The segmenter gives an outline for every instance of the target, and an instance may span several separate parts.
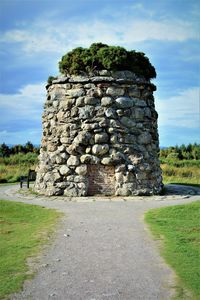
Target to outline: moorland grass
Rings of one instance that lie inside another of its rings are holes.
[[[161,166],[163,177],[164,184],[171,183],[184,184],[189,185],[189,184],[193,185],[200,186],[200,160],[169,160],[165,159],[164,161],[162,158],[161,162]]]
[[[163,175],[163,180],[164,184],[170,183],[185,184],[195,185],[200,186],[200,160],[183,160],[173,159],[161,158],[161,167]],[[16,182],[20,180],[20,176],[28,174],[28,169],[35,169],[37,162],[37,153],[28,153],[26,154],[20,153],[13,155],[4,158],[0,156],[0,183],[11,183]]]
[[[40,249],[41,245],[45,243],[49,240],[49,235],[53,233],[54,226],[56,222],[61,214],[54,210],[38,206],[2,200],[0,200],[0,247],[1,251],[0,262],[0,299],[4,299],[9,294],[18,291],[22,286],[24,280],[30,277],[30,270],[28,273],[27,258],[36,255]]]
[[[161,253],[169,264],[173,267],[179,279],[178,293],[176,299],[200,299],[200,227],[200,201],[189,204],[155,209],[146,212],[145,219],[150,226],[150,228],[157,239],[161,239]],[[191,291],[194,296],[184,295],[184,290],[185,288]]]
[[[29,153],[25,154],[21,153],[17,153],[19,154],[11,155],[8,157],[0,157],[0,183],[11,183],[16,182],[20,180],[20,176],[28,174],[28,170],[31,169],[35,169],[35,168],[37,161],[37,156],[39,156],[35,153]]]

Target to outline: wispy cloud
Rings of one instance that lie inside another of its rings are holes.
[[[12,121],[17,120],[20,122],[25,119],[26,120],[37,120],[41,119],[42,105],[45,99],[45,92],[44,83],[39,84],[34,84],[36,85],[31,84],[26,86],[21,89],[15,94],[0,94],[1,116],[1,123],[5,121],[9,124],[9,122],[14,122]]]
[[[188,128],[200,128],[200,92],[199,88],[195,87],[183,91],[178,94],[167,99],[156,99],[156,107],[159,115],[159,119],[158,123],[160,127],[164,126]]]
[[[100,40],[107,43],[129,45],[150,40],[171,41],[181,42],[190,39],[196,39],[198,34],[196,26],[188,21],[162,19],[158,21],[154,20],[137,19],[133,20],[122,15],[121,18],[103,20],[92,18],[89,20],[79,20],[73,19],[68,21],[56,20],[50,22],[49,20],[36,20],[31,23],[25,24],[21,30],[21,28],[8,30],[1,36],[0,41],[4,43],[16,43],[21,45],[23,52],[31,54],[42,52],[61,53],[68,48],[72,48],[78,45],[88,46],[92,42]]]

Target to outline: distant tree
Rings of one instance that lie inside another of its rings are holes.
[[[19,144],[12,146],[11,149],[11,153],[14,154],[22,153],[26,153],[25,147],[23,145]]]
[[[2,144],[0,144],[0,157],[8,157],[10,154],[10,150],[9,146],[8,146],[4,143]]]
[[[167,158],[174,159],[172,158],[180,159],[184,159],[189,160],[193,159],[197,160],[200,159],[200,145],[196,143],[192,144],[185,145],[183,144],[180,146],[176,146],[170,147],[163,149],[160,150],[160,157],[163,158]]]
[[[33,144],[29,141],[25,144],[25,148],[24,146],[25,150],[25,152],[28,153],[29,152],[33,152],[34,148]]]

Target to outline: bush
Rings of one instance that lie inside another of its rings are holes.
[[[125,48],[117,46],[109,46],[105,44],[99,43],[93,43],[88,49],[80,47],[76,48],[64,55],[59,63],[59,69],[61,73],[65,75],[72,74],[81,74],[81,72],[92,72],[95,70],[99,70],[104,69],[116,71],[125,70],[129,70],[135,73],[136,75],[145,77],[148,80],[156,77],[156,73],[155,69],[151,64],[145,54],[141,52],[131,51],[127,51]]]
[[[51,76],[49,76],[47,82],[47,83],[51,85],[53,80],[57,79],[57,77]]]

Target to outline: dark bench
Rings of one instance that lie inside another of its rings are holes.
[[[29,169],[28,174],[27,176],[20,176],[20,188],[22,188],[23,184],[23,182],[27,182],[27,188],[29,188],[29,185],[30,181],[34,181],[36,178],[36,174],[35,170],[33,170]]]

